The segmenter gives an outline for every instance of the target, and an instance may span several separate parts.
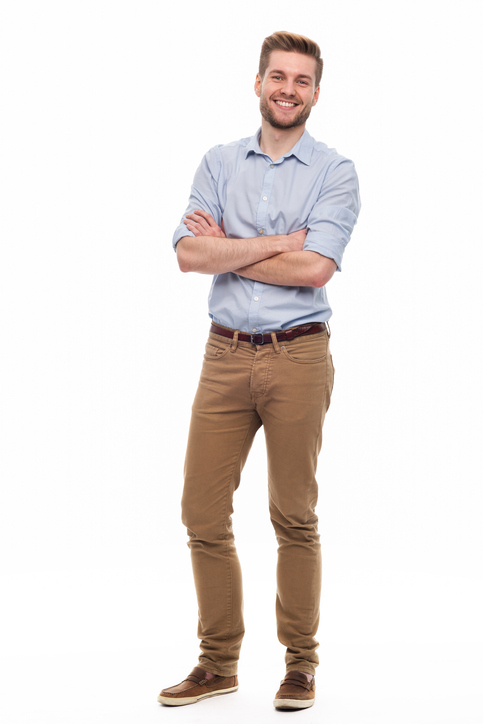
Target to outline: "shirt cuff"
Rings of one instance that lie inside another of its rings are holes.
[[[345,244],[341,241],[327,234],[326,233],[310,231],[306,238],[303,249],[313,251],[334,260],[337,265],[337,271],[341,271],[341,267],[342,259],[345,248]]]
[[[183,222],[180,226],[178,226],[173,236],[172,244],[175,252],[176,250],[176,246],[179,240],[185,236],[189,236],[193,237],[196,235],[188,229]]]

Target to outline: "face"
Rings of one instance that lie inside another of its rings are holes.
[[[310,114],[312,108],[317,102],[320,91],[319,87],[315,88],[316,60],[310,56],[298,53],[276,50],[270,54],[269,62],[263,78],[258,74],[255,84],[255,91],[260,100],[260,109],[263,119],[275,128],[284,129],[291,128],[305,124]]]

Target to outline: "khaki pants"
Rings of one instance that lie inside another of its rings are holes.
[[[182,520],[187,527],[199,610],[200,666],[211,672],[224,676],[235,675],[244,631],[241,572],[232,530],[233,497],[256,432],[263,425],[265,432],[268,466],[269,509],[278,544],[276,611],[278,638],[286,648],[286,669],[303,671],[313,674],[318,663],[316,634],[319,622],[321,578],[321,555],[315,508],[317,501],[316,465],[322,442],[322,424],[330,402],[334,372],[329,347],[329,336],[327,331],[279,343],[272,333],[273,344],[258,345],[227,338],[210,332],[198,389],[194,400],[185,464],[185,483],[182,502]]]

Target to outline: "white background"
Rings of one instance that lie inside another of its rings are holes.
[[[300,715],[309,723],[473,724],[483,721],[481,694],[483,626],[481,443],[482,298],[481,205],[481,6],[478,1],[249,1],[238,7],[216,0],[196,4],[99,0],[3,1],[0,14],[1,190],[0,364],[2,433],[1,580],[1,714],[5,724],[108,723],[178,721],[243,722],[281,716],[270,703],[284,673],[283,650],[276,638],[274,609],[276,544],[268,517],[263,435],[257,438],[236,497],[235,531],[244,573],[246,627],[237,694],[174,710],[156,704],[158,691],[183,679],[198,660],[197,611],[188,550],[179,512],[186,433],[208,325],[206,299],[210,278],[179,273],[170,239],[185,207],[193,174],[206,149],[254,133],[260,122],[253,87],[263,37],[283,28],[317,39],[325,62],[320,99],[307,125],[311,134],[354,160],[360,179],[363,208],[340,274],[329,283],[336,382],[319,465],[319,511],[324,573],[316,706]]]

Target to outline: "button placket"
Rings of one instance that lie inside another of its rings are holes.
[[[260,332],[260,309],[263,290],[263,284],[259,282],[254,282],[248,311],[248,322],[249,328],[251,328],[253,333]]]
[[[261,237],[272,233],[270,229],[267,229],[267,219],[270,197],[275,177],[276,169],[274,163],[267,163],[267,166],[260,194],[259,202],[257,211],[256,220],[257,236]]]
[[[276,168],[277,164],[267,162],[267,165],[260,194],[256,218],[256,231],[258,237],[272,234],[274,231],[267,227],[267,221],[270,199],[275,178]],[[248,312],[248,323],[253,333],[264,333],[260,326],[260,311],[262,300],[262,296],[265,285],[260,282],[254,282]]]

